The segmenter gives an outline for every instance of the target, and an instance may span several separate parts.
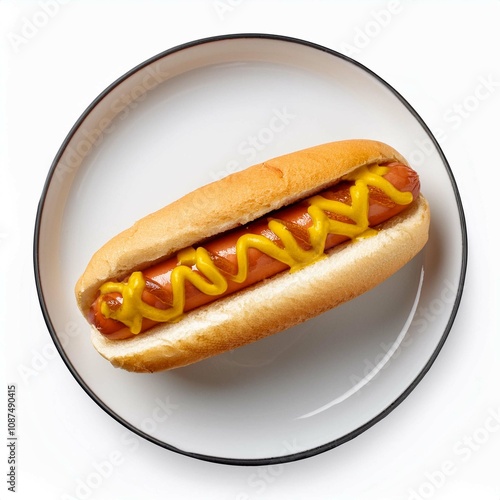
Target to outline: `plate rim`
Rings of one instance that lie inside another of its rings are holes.
[[[466,218],[457,183],[445,154],[432,132],[422,118],[404,97],[384,79],[360,62],[336,50],[314,42],[286,35],[248,32],[218,35],[201,38],[180,44],[160,52],[138,64],[111,83],[87,106],[66,135],[52,162],[42,189],[36,212],[33,237],[33,267],[36,290],[43,318],[53,342],[67,368],[80,386],[94,402],[111,417],[130,431],[146,440],[170,451],[199,460],[226,465],[247,466],[260,466],[287,463],[312,457],[333,449],[355,438],[383,419],[405,400],[414,390],[434,363],[448,337],[457,315],[465,284],[468,256],[468,240]],[[155,62],[168,56],[200,45],[239,39],[251,40],[262,39],[300,45],[316,50],[322,51],[332,56],[343,60],[362,70],[381,84],[398,99],[417,121],[428,136],[436,149],[448,175],[457,205],[462,241],[462,253],[459,278],[456,295],[448,321],[437,345],[429,359],[411,383],[393,402],[364,424],[338,438],[319,446],[285,455],[261,458],[234,458],[217,456],[185,450],[162,441],[144,432],[127,421],[106,405],[91,389],[73,365],[63,348],[51,319],[44,296],[41,277],[39,255],[42,220],[45,202],[57,166],[70,141],[92,111],[108,94],[133,75]]]

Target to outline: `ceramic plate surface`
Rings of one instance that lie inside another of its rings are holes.
[[[265,464],[309,457],[348,441],[379,421],[411,392],[435,359],[452,326],[464,282],[466,259],[466,231],[460,198],[449,166],[433,136],[414,110],[393,88],[362,65],[331,50],[300,40],[268,35],[238,35],[200,40],[164,52],[132,69],[95,99],[69,133],[52,165],[40,203],[35,232],[35,272],[41,305],[51,335],[68,368],[96,403],[123,425],[160,446],[201,459],[232,464]],[[369,138],[387,142],[401,152],[420,173],[422,186],[432,208],[431,235],[425,250],[403,269],[374,290],[311,321],[254,344],[181,369],[153,374],[133,374],[114,368],[92,348],[87,325],[76,307],[72,288],[95,250],[134,221],[197,187],[268,158],[321,143],[349,138]]]

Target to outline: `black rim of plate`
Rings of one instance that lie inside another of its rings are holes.
[[[285,463],[308,458],[330,450],[356,437],[384,418],[403,401],[411,393],[431,367],[445,343],[454,322],[460,303],[465,281],[468,245],[465,215],[457,185],[450,167],[440,146],[425,122],[413,108],[390,84],[359,62],[341,53],[318,44],[289,36],[257,33],[240,33],[199,39],[179,45],[162,52],[138,65],[119,78],[109,86],[89,105],[70,130],[52,163],[39,202],[36,216],[34,234],[34,270],[37,292],[44,319],[56,347],[64,362],[78,383],[100,408],[125,427],[139,436],[168,450],[197,459],[221,464],[258,466]],[[367,73],[388,89],[410,112],[427,134],[437,150],[446,169],[454,192],[459,214],[462,237],[462,255],[460,276],[457,293],[450,317],[439,343],[428,361],[409,387],[386,408],[366,423],[340,438],[311,449],[282,456],[252,459],[230,458],[200,454],[183,450],[163,442],[145,433],[132,425],[106,406],[104,402],[97,397],[75,369],[60,343],[49,313],[43,294],[40,273],[39,251],[41,222],[45,201],[55,169],[64,151],[75,133],[98,103],[114,89],[136,72],[153,63],[169,55],[203,44],[242,38],[251,39],[265,39],[297,44],[321,51],[348,62]]]

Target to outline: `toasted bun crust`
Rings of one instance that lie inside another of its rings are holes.
[[[176,201],[136,222],[133,226],[114,237],[94,254],[75,288],[77,303],[85,316],[100,286],[111,279],[121,279],[134,270],[141,270],[181,249],[255,219],[271,211],[320,191],[337,182],[340,177],[361,166],[379,161],[394,160],[407,164],[403,157],[391,147],[381,142],[365,140],[351,140],[329,143],[282,156],[248,168],[206,185],[184,196]]]
[[[92,326],[92,341],[97,351],[115,366],[137,372],[151,372],[180,367],[252,342],[300,323],[366,292],[390,276],[415,256],[427,242],[430,216],[426,200],[422,196],[406,210],[386,223],[376,236],[336,247],[331,252],[331,256],[294,273],[285,272],[263,282],[188,313],[176,324],[160,324],[143,334],[125,340],[108,340]],[[341,177],[363,165],[394,160],[408,164],[399,153],[384,143],[366,140],[351,140],[330,143],[282,156],[254,166],[197,189],[158,211],[147,216],[112,239],[94,254],[74,290],[79,308],[86,315],[101,285],[108,280],[122,278],[134,270],[140,270],[171,255],[181,249],[255,219],[271,211],[316,193],[338,182]]]
[[[190,312],[178,323],[158,325],[147,333],[123,340],[108,340],[93,327],[91,336],[93,344],[99,353],[117,367],[136,372],[152,372],[184,366],[258,340],[300,323],[354,298],[371,289],[396,272],[420,251],[427,241],[430,218],[429,208],[426,200],[422,196],[408,209],[386,223],[376,236],[332,248],[330,258],[324,259],[294,273],[284,272],[251,288],[242,291]]]

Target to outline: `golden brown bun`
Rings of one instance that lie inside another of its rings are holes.
[[[418,253],[427,240],[430,215],[426,200],[422,197],[401,215],[391,220],[377,236],[333,249],[333,258],[325,259],[294,273],[286,272],[255,286],[188,313],[179,323],[158,325],[147,332],[126,340],[108,340],[93,328],[92,341],[96,349],[116,366],[132,371],[151,372],[183,366],[254,341],[300,323],[359,295],[372,288],[394,273]],[[198,189],[143,219],[111,240],[96,252],[76,286],[75,291],[79,307],[85,316],[101,284],[111,279],[120,279],[134,270],[142,269],[188,246],[257,218],[271,211],[320,191],[337,182],[342,176],[363,165],[391,160],[407,163],[401,155],[388,145],[376,141],[352,140],[330,143],[276,158],[236,173]]]

